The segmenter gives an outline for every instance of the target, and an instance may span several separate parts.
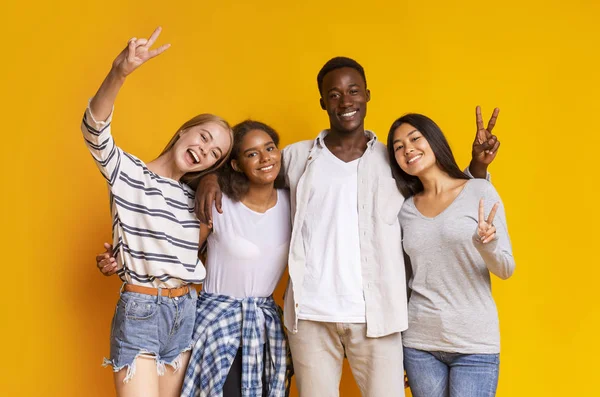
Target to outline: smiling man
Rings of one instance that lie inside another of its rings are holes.
[[[290,189],[292,231],[288,263],[290,278],[284,300],[284,322],[287,329],[298,389],[301,397],[338,397],[344,357],[347,357],[355,379],[364,397],[404,396],[403,359],[401,332],[407,329],[407,299],[404,260],[398,215],[404,200],[392,176],[386,146],[378,141],[374,133],[364,129],[364,122],[370,96],[363,67],[351,58],[337,57],[326,62],[317,76],[321,108],[327,112],[331,126],[319,134],[315,140],[303,141],[288,146],[282,151],[285,180]],[[469,168],[473,175],[484,177],[499,145],[495,137],[478,130],[473,147],[473,160]],[[197,213],[202,221],[209,222],[213,203],[220,209],[220,191],[215,176],[208,175],[202,181],[197,192]]]
[[[363,68],[353,59],[337,57],[324,64],[317,77],[321,107],[329,114],[330,128],[321,132],[314,141],[305,141],[288,146],[284,151],[284,163],[287,181],[291,189],[293,226],[289,262],[290,281],[286,292],[284,322],[289,331],[289,339],[300,396],[338,396],[343,360],[346,356],[363,396],[403,395],[403,363],[401,333],[407,326],[405,276],[399,223],[397,216],[404,200],[392,177],[385,145],[377,141],[373,133],[363,128],[370,96]]]

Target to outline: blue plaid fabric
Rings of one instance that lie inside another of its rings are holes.
[[[281,309],[277,306],[272,297],[264,298],[238,298],[201,292],[198,298],[194,338],[195,343],[187,369],[181,396],[210,397],[220,397],[228,373],[241,343],[242,351],[242,396],[247,397],[263,396],[263,388],[267,388],[265,395],[271,397],[285,397],[289,390],[291,367],[291,358],[281,319]]]

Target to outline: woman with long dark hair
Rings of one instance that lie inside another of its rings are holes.
[[[407,114],[394,122],[388,134],[388,147],[393,175],[406,200],[400,214],[404,249],[411,261],[408,267],[410,295],[408,307],[409,327],[403,334],[405,370],[414,397],[482,397],[495,395],[498,378],[500,343],[497,311],[491,292],[490,272],[504,280],[511,276],[515,266],[502,201],[492,184],[482,179],[471,179],[460,170],[441,130],[431,119],[419,114]],[[483,123],[478,113],[478,125],[483,130]]]

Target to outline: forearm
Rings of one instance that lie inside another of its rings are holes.
[[[125,81],[125,76],[120,75],[113,67],[106,77],[90,103],[90,110],[94,118],[99,121],[102,121],[107,119],[111,113],[117,96]]]
[[[484,165],[475,161],[476,160],[471,160],[471,162],[468,168],[468,170],[470,174],[473,178],[483,179],[487,179],[488,174],[487,171],[487,165]]]
[[[486,244],[481,243],[478,236],[473,236],[474,243],[485,263],[489,271],[502,279],[508,279],[513,274],[515,267],[515,262],[511,252],[500,245],[497,239]]]

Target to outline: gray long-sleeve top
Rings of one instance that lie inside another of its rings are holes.
[[[411,294],[408,306],[409,328],[403,334],[404,345],[411,348],[430,351],[454,352],[468,354],[491,354],[500,352],[500,342],[497,309],[491,293],[490,272],[503,279],[510,277],[515,267],[510,240],[507,230],[504,208],[500,198],[492,184],[482,179],[469,180],[453,202],[442,212],[433,218],[422,215],[415,206],[412,197],[407,199],[400,213],[404,249],[410,258],[412,273],[409,283]],[[479,201],[482,197],[484,201],[486,218],[496,202],[500,204],[493,223],[496,227],[496,239],[483,245],[477,235]]]

